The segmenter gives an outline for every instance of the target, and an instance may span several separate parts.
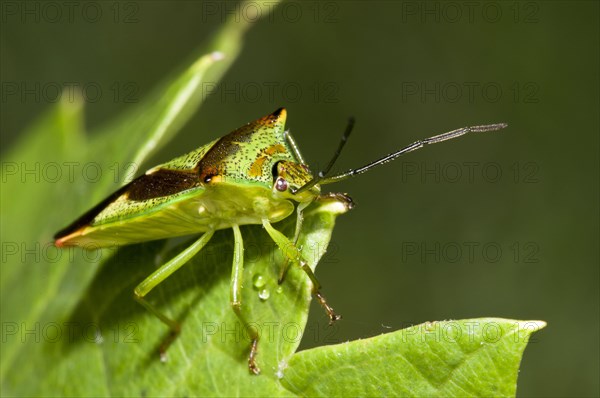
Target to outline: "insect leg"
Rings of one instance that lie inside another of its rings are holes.
[[[302,202],[297,205],[297,216],[294,236],[292,241],[294,245],[297,245],[303,222],[304,219],[303,214],[304,209],[313,201],[309,201],[307,202]],[[285,257],[284,262],[281,268],[278,280],[278,283],[281,284],[284,279],[288,269],[290,259],[287,257]]]
[[[295,245],[296,244],[297,244],[301,230],[304,218],[303,216],[303,212],[306,207],[312,203],[312,201],[307,201],[309,202],[303,202],[298,204],[297,209],[297,218],[294,237],[293,241]]]
[[[258,340],[259,337],[257,331],[249,327],[241,311],[241,307],[242,303],[241,298],[244,261],[243,251],[244,251],[242,235],[238,225],[232,225],[234,236],[234,250],[230,289],[230,303],[236,315],[246,329],[252,339],[250,353],[248,359],[248,369],[254,374],[258,375],[261,371],[256,364],[256,359]]]
[[[308,264],[303,258],[301,253],[297,246],[282,233],[274,228],[267,219],[263,219],[263,225],[267,232],[283,253],[290,261],[297,262],[302,269],[307,275],[311,281],[313,286],[312,290],[314,295],[325,310],[330,319],[330,324],[340,319],[342,317],[335,313],[332,307],[328,305],[325,298],[320,291],[321,286]]]
[[[180,330],[179,324],[162,313],[144,298],[151,290],[167,278],[174,272],[186,263],[206,245],[213,235],[214,231],[207,231],[197,240],[191,245],[150,275],[134,289],[134,298],[143,306],[169,327],[171,331],[169,338],[161,345],[160,352],[162,362],[166,360],[166,350],[177,336]]]

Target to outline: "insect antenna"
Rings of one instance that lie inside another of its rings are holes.
[[[292,191],[293,194],[301,193],[309,189],[315,185],[321,182],[329,172],[335,163],[338,158],[350,135],[353,129],[355,121],[354,117],[350,117],[347,124],[346,128],[341,138],[338,146],[334,154],[326,167],[322,170],[318,172],[316,176],[307,183],[301,187]]]
[[[458,129],[421,140],[415,142],[395,152],[389,154],[381,158],[356,169],[351,169],[343,173],[329,177],[325,176],[337,158],[349,134],[348,129],[341,141],[337,151],[327,168],[306,184],[294,192],[296,193],[301,192],[317,184],[328,184],[337,182],[363,173],[375,167],[391,161],[405,154],[422,148],[426,145],[433,144],[456,138],[469,133],[496,131],[507,127],[506,123],[493,124],[467,127]]]

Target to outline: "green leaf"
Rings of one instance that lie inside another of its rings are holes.
[[[539,321],[519,321],[490,318],[427,323],[368,339],[308,350],[294,355],[290,361],[282,382],[291,391],[300,396],[406,396],[419,397],[512,396],[516,394],[517,379],[521,357],[532,333],[544,327],[546,323]]]
[[[282,254],[259,225],[242,227],[246,251],[242,310],[246,319],[261,332],[257,360],[263,374],[251,376],[246,365],[249,348],[249,337],[228,303],[233,246],[232,231],[218,231],[207,248],[153,291],[147,298],[162,311],[182,323],[182,333],[169,349],[167,363],[159,362],[158,348],[169,332],[163,324],[132,299],[133,288],[161,264],[189,244],[190,240],[161,241],[90,253],[77,249],[56,250],[51,239],[54,232],[99,200],[130,175],[130,164],[138,168],[156,149],[172,138],[202,103],[202,81],[217,82],[237,56],[248,24],[233,17],[193,60],[168,79],[135,108],[89,135],[84,132],[82,101],[62,102],[39,118],[3,158],[1,199],[2,261],[0,284],[2,336],[0,366],[0,383],[2,396],[126,396],[267,395],[514,395],[519,362],[530,331],[526,323],[506,320],[484,319],[422,325],[375,338],[295,353],[306,324],[311,297],[309,281],[301,269],[291,267],[283,283],[277,281],[283,263]],[[348,209],[335,199],[323,199],[306,208],[304,226],[298,243],[313,270],[329,244],[336,217]],[[498,340],[490,339],[490,326],[469,332],[469,322],[497,325],[502,334]],[[295,222],[292,217],[274,225],[290,237]],[[444,338],[431,338],[437,328],[442,328]],[[85,182],[80,180],[83,170],[91,172]]]

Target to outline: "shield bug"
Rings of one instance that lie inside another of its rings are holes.
[[[279,276],[282,281],[287,263],[298,264],[312,282],[314,296],[324,308],[331,322],[340,319],[321,293],[319,283],[296,245],[302,226],[302,212],[312,201],[334,197],[351,208],[352,200],[344,194],[322,194],[321,187],[362,173],[424,146],[455,138],[471,132],[483,132],[503,129],[507,124],[495,124],[462,128],[418,141],[366,165],[337,175],[327,176],[351,133],[354,123],[351,119],[331,160],[323,170],[313,174],[304,160],[291,134],[285,130],[286,110],[281,108],[187,154],[152,168],[118,190],[67,227],[55,234],[55,246],[107,247],[202,233],[196,241],[141,282],[134,290],[134,298],[171,328],[171,339],[162,346],[161,355],[179,331],[178,323],[159,312],[144,298],[150,291],[193,257],[207,244],[216,230],[232,228],[234,237],[234,255],[230,292],[230,304],[243,325],[248,325],[241,312],[241,297],[243,266],[241,225],[260,224],[287,258]],[[271,225],[290,216],[296,212],[295,235],[289,238]],[[259,369],[256,363],[258,337],[250,327],[249,332],[252,339],[248,361],[250,371],[258,375]]]

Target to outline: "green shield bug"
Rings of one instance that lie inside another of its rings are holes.
[[[315,200],[333,197],[351,208],[352,202],[348,195],[335,193],[321,194],[321,187],[362,173],[424,146],[455,138],[471,132],[495,131],[504,128],[507,124],[495,124],[462,128],[418,141],[366,165],[337,175],[327,176],[352,131],[353,122],[352,118],[331,160],[323,170],[313,175],[306,164],[291,134],[284,130],[287,112],[282,108],[269,115],[252,122],[187,154],[155,167],[118,190],[67,227],[55,234],[55,246],[105,247],[203,233],[196,241],[141,282],[134,290],[134,296],[141,304],[171,328],[171,339],[163,345],[165,349],[179,331],[178,323],[159,312],[144,298],[150,291],[193,257],[207,244],[216,230],[232,228],[234,236],[234,255],[230,292],[230,304],[243,325],[248,325],[241,312],[241,295],[243,266],[241,225],[256,224],[262,225],[275,244],[285,253],[286,261],[281,272],[282,280],[287,262],[301,266],[312,283],[314,296],[324,308],[331,322],[339,319],[320,291],[320,285],[296,245],[302,226],[302,210]],[[296,217],[295,235],[289,238],[271,225],[295,213]],[[260,372],[256,362],[258,336],[249,329],[252,340],[248,362],[249,370],[256,375]]]

